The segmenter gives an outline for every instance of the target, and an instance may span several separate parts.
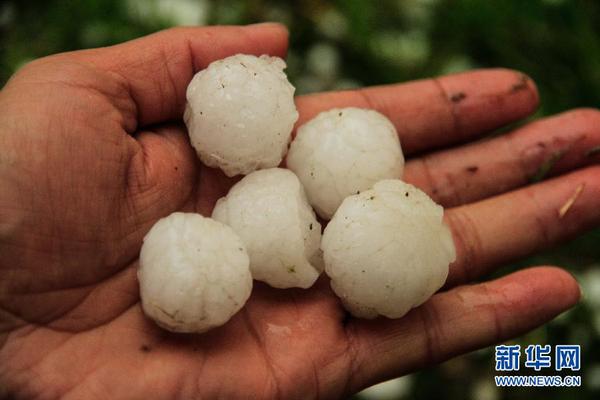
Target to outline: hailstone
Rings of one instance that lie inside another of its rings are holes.
[[[354,317],[372,318],[381,315],[391,318],[400,318],[413,308],[420,305],[442,287],[447,277],[449,264],[455,260],[455,248],[450,231],[443,221],[443,208],[435,203],[423,192],[411,185],[398,180],[384,180],[375,184],[373,188],[345,199],[324,231],[322,245],[326,273],[331,279],[331,287]]]
[[[201,160],[208,166],[221,168],[227,176],[246,174],[258,169],[275,167],[281,162],[287,150],[294,124],[299,116],[294,101],[294,88],[289,82],[283,70],[286,66],[284,61],[277,57],[238,54],[212,63],[205,69],[196,74],[187,88],[187,102],[184,119],[187,126],[191,142]]]
[[[287,155],[287,167],[294,171],[304,186],[310,203],[321,217],[328,220],[347,196],[370,188],[378,181],[385,179],[401,179],[404,167],[404,159],[398,135],[392,123],[383,115],[373,110],[354,108],[327,110],[300,127]]]
[[[224,324],[244,305],[250,295],[252,287],[252,280],[249,268],[249,259],[244,245],[241,240],[231,228],[221,223],[197,214],[176,212],[158,221],[145,236],[140,256],[140,266],[138,274],[143,311],[160,326],[173,332],[194,332],[199,333]]]
[[[306,198],[303,187],[296,176],[289,170],[278,168],[272,168],[251,173],[234,185],[226,196],[220,199],[215,206],[212,217],[232,227],[245,243],[250,259],[250,267],[253,278],[263,281],[276,288],[302,287],[307,288],[313,284],[322,270],[322,255],[320,251],[321,228]]]

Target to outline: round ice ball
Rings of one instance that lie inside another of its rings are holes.
[[[302,287],[307,288],[313,284],[322,270],[322,255],[320,251],[321,228],[306,198],[303,187],[295,175],[289,170],[277,168],[252,172],[232,187],[227,196],[220,199],[215,206],[212,217],[232,227],[245,243],[250,259],[250,267],[254,279],[261,280],[276,288]]]
[[[324,231],[322,245],[326,273],[331,279],[331,287],[351,313],[358,317],[373,318],[380,314],[390,318],[400,318],[413,308],[420,305],[442,287],[447,277],[449,264],[455,260],[455,249],[451,233],[443,221],[443,208],[435,203],[423,192],[411,185],[398,180],[384,180],[375,184],[373,188],[345,199]]]
[[[211,167],[219,167],[228,176],[247,174],[258,169],[275,167],[281,162],[287,150],[293,126],[299,116],[294,103],[294,88],[289,82],[284,72],[285,62],[277,57],[238,54],[212,63],[205,69],[196,74],[187,88],[187,102],[184,118],[192,144],[203,163]]]
[[[310,203],[322,218],[329,219],[347,196],[368,189],[380,180],[401,178],[404,167],[404,159],[398,135],[392,123],[384,116],[376,111],[356,108],[326,110],[300,127],[287,155],[287,167],[294,171],[304,186]]]
[[[252,280],[249,268],[249,259],[244,244],[231,228],[221,223],[197,214],[176,212],[158,221],[145,236],[140,256],[140,266],[138,274],[143,311],[160,326],[173,332],[194,332],[199,333],[224,324],[244,305],[250,295],[252,287]]]

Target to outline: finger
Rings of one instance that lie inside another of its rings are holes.
[[[472,280],[490,271],[494,267],[530,254],[570,238],[600,224],[600,166],[592,166],[584,169],[512,192],[475,203],[447,210],[445,217],[453,235],[457,253],[457,259],[451,266],[446,286],[451,287],[459,283]]]
[[[447,207],[457,206],[505,192],[520,187],[540,178],[560,174],[578,167],[600,162],[600,111],[592,109],[582,109],[569,112],[529,124],[509,134],[458,148],[438,152],[408,161],[405,170],[404,179],[425,191],[437,202]]]
[[[241,53],[260,55],[267,54],[284,57],[287,49],[287,30],[282,25],[271,23],[243,26],[223,26],[174,28],[135,40],[107,48],[69,53],[65,56],[76,58],[84,62],[92,63],[103,70],[113,73],[114,77],[121,80],[137,110],[137,119],[141,125],[147,125],[181,117],[185,104],[185,91],[194,73],[204,68],[211,62],[234,54]]]
[[[197,157],[193,149],[189,144],[188,136],[182,124],[163,124],[151,130],[145,130],[139,133],[137,140],[140,145],[137,152],[130,160],[127,183],[128,194],[136,208],[134,215],[141,221],[153,223],[156,217],[166,215],[180,208],[190,199],[198,173]],[[135,223],[140,226],[140,221]]]
[[[527,116],[535,110],[538,104],[538,94],[534,83],[523,74],[511,70],[496,69],[475,71],[401,84],[346,91],[316,94],[298,97],[297,104],[301,114],[297,127],[320,112],[335,107],[346,107],[350,106],[375,109],[390,118],[398,131],[404,151],[408,154],[465,141],[476,136]]]
[[[548,321],[577,303],[580,297],[580,289],[573,277],[561,269],[549,267],[537,267],[518,272],[497,280],[476,285],[459,287],[447,292],[437,294],[421,307],[413,310],[403,318],[398,320],[379,319],[375,321],[353,320],[347,328],[352,341],[356,361],[353,368],[355,375],[351,379],[354,391],[389,378],[402,375],[429,365],[438,363],[457,355],[509,339],[522,334]]]

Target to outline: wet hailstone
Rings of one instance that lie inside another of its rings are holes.
[[[212,63],[205,69],[195,75],[187,89],[187,102],[184,118],[190,137],[191,143],[200,158],[206,165],[222,169],[226,175],[247,174],[255,170],[277,166],[282,161],[290,141],[292,128],[298,117],[294,102],[294,88],[289,82],[284,72],[285,62],[277,57],[238,54]]]
[[[397,133],[392,123],[384,116],[376,111],[356,108],[331,109],[322,113],[300,127],[287,155],[287,167],[295,172],[304,186],[311,205],[322,218],[329,220],[337,208],[347,196],[369,188],[378,181],[385,179],[396,179],[402,176],[404,165],[404,159]]]
[[[251,173],[232,187],[227,196],[219,200],[214,209],[212,217],[232,227],[245,243],[250,259],[250,267],[254,278],[265,282],[274,287],[281,288],[297,287],[308,288],[314,283],[322,270],[322,261],[320,249],[321,229],[309,204],[300,181],[291,171],[279,168],[272,168]]]
[[[423,192],[411,185],[398,180],[385,180],[379,182],[371,189],[345,199],[324,231],[321,247],[323,251],[326,273],[331,279],[332,288],[353,315],[364,318],[372,318],[381,315],[391,318],[400,318],[414,307],[419,306],[443,286],[448,274],[448,266],[455,258],[455,249],[450,231],[443,221],[443,208],[435,203]]]
[[[231,228],[221,223],[197,214],[176,212],[158,221],[145,236],[140,256],[140,266],[138,274],[143,311],[160,326],[173,332],[192,332],[199,333],[224,324],[243,306],[250,295],[252,287],[252,280],[249,268],[249,259],[244,244]]]

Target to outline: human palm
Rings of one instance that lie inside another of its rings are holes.
[[[302,122],[323,110],[338,106],[374,107],[395,122],[408,158],[405,177],[447,208],[446,216],[459,252],[444,290],[400,320],[359,320],[349,317],[322,277],[310,290],[277,290],[256,282],[248,304],[224,326],[202,335],[173,334],[162,330],[142,315],[135,272],[142,238],[156,220],[178,210],[209,214],[216,200],[236,181],[201,165],[190,146],[180,121],[185,101],[185,89],[194,72],[214,60],[236,53],[284,55],[287,43],[285,30],[273,24],[244,27],[187,28],[167,31],[115,47],[57,55],[31,63],[11,79],[0,94],[0,389],[6,397],[139,398],[273,398],[341,397],[386,378],[400,375],[470,350],[508,339],[542,324],[579,301],[579,287],[569,274],[554,267],[531,268],[491,282],[467,285],[500,264],[574,235],[600,222],[600,167],[587,165],[596,161],[592,149],[600,143],[600,113],[584,109],[532,123],[504,136],[443,150],[528,115],[537,107],[537,90],[527,77],[507,70],[481,71],[401,85],[307,96],[296,99]],[[550,170],[555,179],[527,186],[528,180],[557,153],[562,157]]]

